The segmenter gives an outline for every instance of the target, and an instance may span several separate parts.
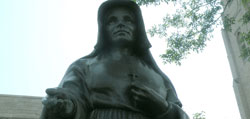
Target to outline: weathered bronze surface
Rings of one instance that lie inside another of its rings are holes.
[[[100,7],[98,13],[98,23],[99,27],[98,40],[94,51],[89,55],[79,59],[70,66],[60,84],[57,88],[51,88],[46,90],[47,96],[43,101],[44,107],[41,119],[188,119],[187,115],[181,108],[181,103],[177,97],[175,90],[171,82],[168,78],[157,66],[149,50],[151,46],[147,38],[143,21],[140,9],[138,5],[132,1],[126,0],[110,0],[103,3]]]

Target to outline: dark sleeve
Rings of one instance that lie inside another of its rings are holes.
[[[168,102],[169,106],[168,104],[168,108],[166,112],[162,114],[157,116],[156,119],[189,119],[188,115],[183,111],[181,107],[178,106],[178,105],[171,102]]]
[[[167,95],[166,100],[168,104],[168,108],[166,112],[162,114],[157,116],[156,119],[189,119],[188,115],[183,111],[181,107],[182,107],[182,105],[177,96],[175,89],[170,80],[169,80],[167,76],[165,78],[165,84],[167,88]]]
[[[76,61],[69,67],[64,76],[61,82],[58,87],[58,88],[62,88],[65,93],[67,97],[67,98],[71,99],[75,106],[74,111],[74,118],[71,119],[87,119],[89,113],[88,113],[91,108],[91,106],[90,102],[88,98],[89,97],[89,93],[88,88],[86,84],[86,63],[80,61]],[[43,109],[43,113],[41,117],[43,117],[40,119],[51,119],[48,117],[46,117],[46,109]]]

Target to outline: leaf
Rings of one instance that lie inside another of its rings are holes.
[[[150,29],[149,28],[148,32],[152,37],[157,36],[166,39],[167,45],[166,52],[160,56],[163,60],[164,63],[174,63],[177,65],[181,65],[181,60],[185,59],[188,55],[194,52],[198,53],[202,52],[206,45],[207,41],[211,40],[213,37],[212,31],[213,32],[215,27],[223,25],[225,30],[231,32],[232,30],[232,25],[236,23],[235,17],[231,17],[228,15],[224,15],[224,10],[222,13],[222,6],[221,1],[217,0],[178,0],[180,1],[174,0],[135,0],[140,5],[159,5],[162,3],[167,3],[172,2],[176,7],[174,14],[167,14],[163,19],[163,23],[155,25]],[[242,17],[241,21],[245,24],[249,23],[250,19],[250,10]],[[224,9],[228,8],[226,7],[234,0],[227,0],[226,4],[224,4]],[[242,51],[244,58],[249,50],[248,50],[244,50]],[[250,38],[248,37],[242,36],[245,40]],[[246,44],[249,44],[250,42],[248,39]],[[223,14],[223,20],[220,19]],[[245,2],[250,0],[242,0]]]

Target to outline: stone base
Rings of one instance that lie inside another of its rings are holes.
[[[42,102],[41,104],[42,97],[23,96],[10,95],[0,95],[0,119],[39,119],[42,109]]]

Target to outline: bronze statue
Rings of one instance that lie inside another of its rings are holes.
[[[159,69],[151,55],[149,49],[151,46],[147,38],[141,12],[139,7],[135,2],[127,0],[108,0],[101,5],[98,12],[98,23],[99,27],[97,43],[93,52],[89,55],[79,59],[73,63],[68,69],[58,88],[51,88],[46,90],[47,96],[43,101],[44,107],[41,119],[188,119],[187,114],[180,108],[182,107],[181,103],[177,97],[174,87],[166,75]]]

